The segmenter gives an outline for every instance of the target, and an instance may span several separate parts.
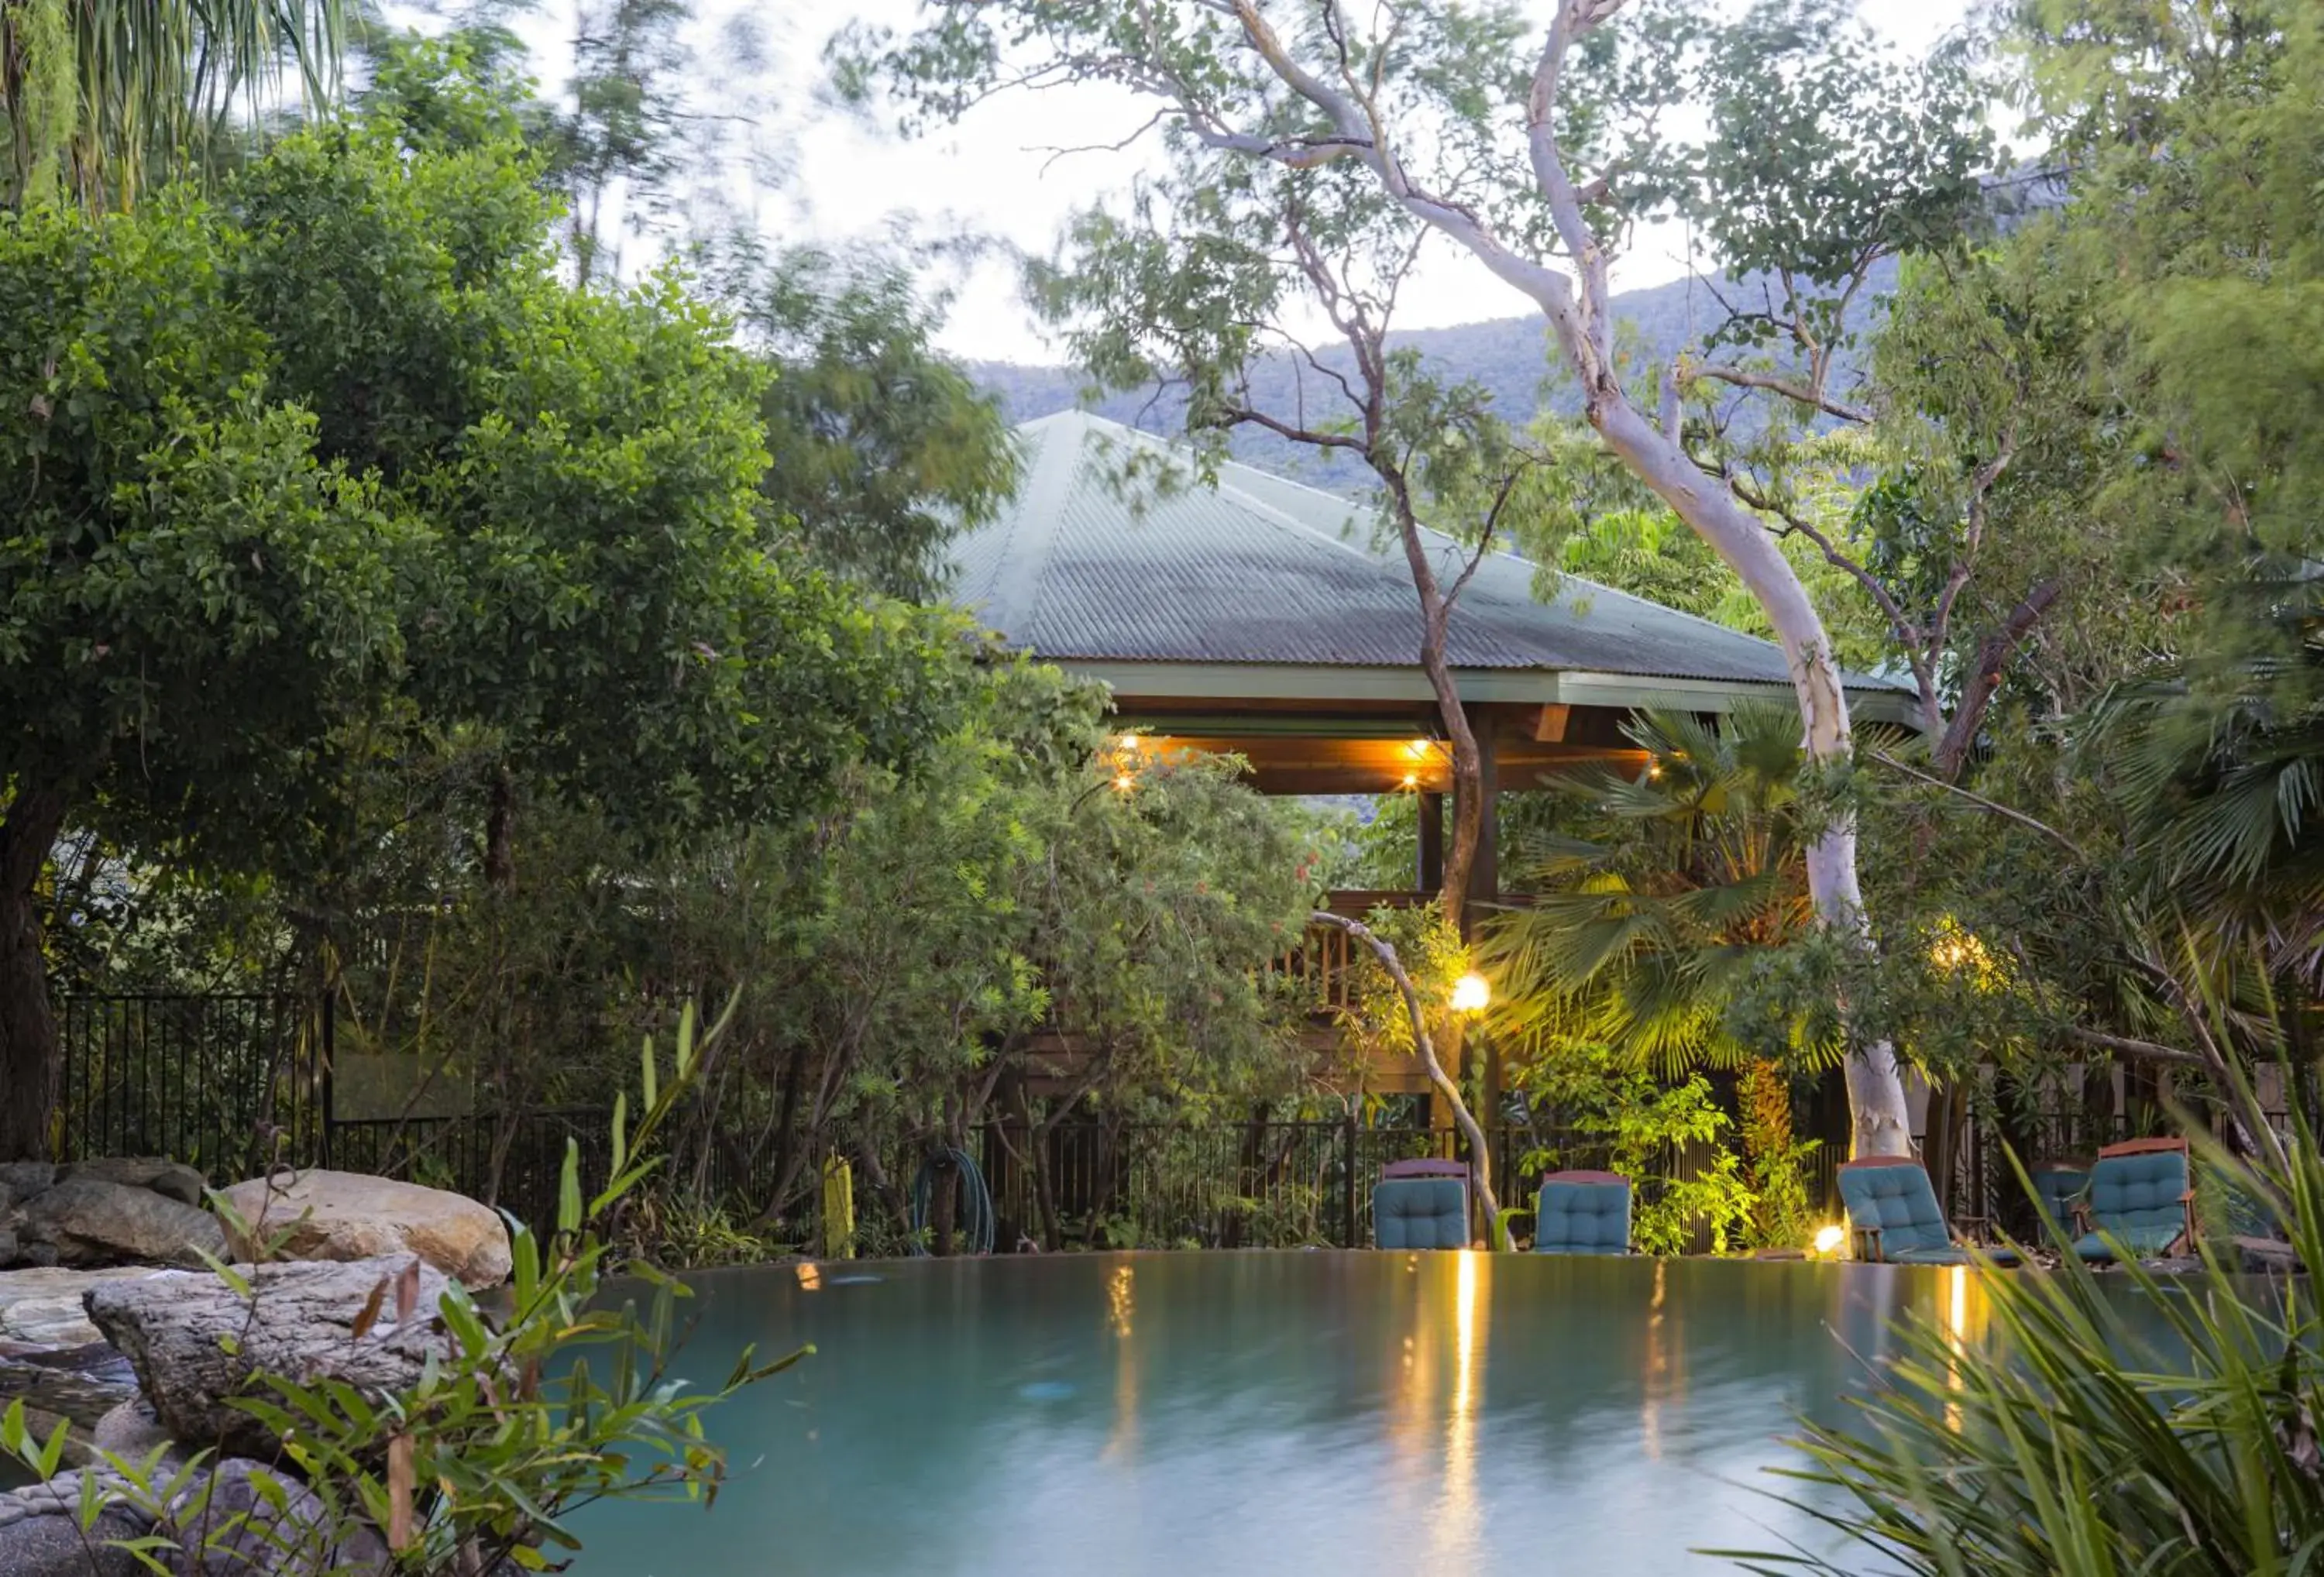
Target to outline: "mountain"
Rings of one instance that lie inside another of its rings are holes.
[[[1572,413],[1579,405],[1548,341],[1547,325],[1538,314],[1392,334],[1391,346],[1417,348],[1425,362],[1447,376],[1472,378],[1489,391],[1495,408],[1518,422],[1545,409]],[[1723,320],[1718,295],[1738,300],[1733,281],[1690,279],[1616,294],[1612,305],[1626,344],[1643,364],[1663,365]],[[998,397],[1012,423],[1080,406],[1084,378],[1075,368],[978,361],[968,368],[980,385]],[[1364,489],[1372,479],[1361,463],[1339,451],[1325,456],[1270,432],[1248,428],[1236,434],[1231,447],[1238,459],[1341,491]],[[1177,431],[1184,403],[1175,396],[1150,389],[1103,396],[1090,408],[1104,417],[1163,434]],[[1259,409],[1284,415],[1298,410],[1298,365],[1280,356],[1254,368],[1252,383]],[[1849,316],[1850,329],[1865,327],[1895,280],[1893,262],[1878,271]],[[1308,410],[1331,410],[1338,391],[1309,371],[1307,379]],[[1343,349],[1319,354],[1324,364],[1345,370],[1349,355]],[[1833,382],[1843,392],[1854,380],[1853,367],[1843,364]],[[1741,289],[1756,295],[1758,283],[1746,281]]]

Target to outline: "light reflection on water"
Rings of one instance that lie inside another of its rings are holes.
[[[1537,1572],[1718,1569],[1689,1548],[1816,1538],[1807,1520],[1761,1494],[1796,1412],[1833,1421],[1887,1348],[1886,1321],[1911,1307],[1936,1314],[1957,1342],[1983,1337],[1982,1273],[1863,1266],[1596,1259],[1468,1253],[1218,1253],[1056,1257],[865,1266],[883,1280],[811,1283],[788,1271],[715,1273],[700,1278],[699,1328],[684,1369],[722,1374],[744,1340],[770,1352],[812,1340],[819,1353],[711,1416],[736,1469],[717,1507],[602,1508],[580,1518],[582,1577],[710,1577],[771,1572],[1032,1577],[1069,1574]]]

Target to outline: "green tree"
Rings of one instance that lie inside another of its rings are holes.
[[[714,251],[711,286],[737,318],[746,346],[770,364],[775,374],[762,385],[760,411],[770,457],[760,488],[776,530],[798,540],[814,561],[881,595],[930,601],[942,596],[952,574],[946,546],[957,532],[985,521],[1018,483],[1015,449],[999,406],[932,343],[939,316],[921,297],[919,281],[899,261],[881,255],[845,256],[806,247],[776,249],[733,244]]]
[[[0,1155],[45,1155],[58,1076],[38,893],[60,835],[69,825],[97,825],[129,840],[212,852],[223,865],[260,857],[279,841],[296,840],[329,777],[327,739],[341,717],[376,706],[402,657],[401,586],[427,546],[427,528],[377,485],[318,454],[318,422],[272,383],[269,341],[232,288],[234,234],[215,211],[187,194],[167,194],[131,216],[97,219],[45,206],[0,217],[0,285],[19,348],[8,360],[0,466],[19,502],[0,540],[0,685],[7,761],[0,839]]]
[[[60,826],[85,817],[201,866],[323,876],[348,846],[349,752],[453,752],[487,787],[482,874],[499,891],[514,888],[516,807],[525,792],[593,807],[642,847],[700,826],[798,815],[857,759],[909,750],[945,666],[945,642],[901,611],[869,607],[766,540],[758,519],[760,369],[728,343],[724,324],[666,278],[618,294],[575,290],[557,279],[537,161],[487,113],[464,146],[382,120],[285,138],[232,180],[216,208],[177,195],[126,218],[30,214],[9,221],[18,322],[41,326],[12,364],[10,473],[24,499],[0,562],[11,726],[5,870],[9,1154],[44,1148],[57,1053],[41,989],[34,893]]]

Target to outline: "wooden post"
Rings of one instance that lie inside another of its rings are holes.
[[[1442,793],[1423,791],[1417,796],[1418,890],[1426,895],[1441,891],[1443,879],[1444,846],[1444,797]]]
[[[1473,937],[1480,920],[1490,913],[1490,906],[1499,896],[1498,861],[1498,814],[1499,787],[1494,715],[1482,706],[1474,709],[1475,733],[1478,744],[1482,808],[1479,844],[1461,924],[1464,937]],[[1482,1102],[1488,1124],[1499,1111],[1499,1058],[1492,1047],[1486,1045]],[[1470,1047],[1489,1038],[1467,1033],[1465,1026],[1455,1026],[1455,1077],[1465,1084],[1470,1074]]]
[[[1469,906],[1464,906],[1464,931],[1474,927],[1474,905],[1489,904],[1500,895],[1498,864],[1498,813],[1499,788],[1494,715],[1485,708],[1478,706],[1476,733],[1478,742],[1482,809],[1478,852],[1469,884]]]

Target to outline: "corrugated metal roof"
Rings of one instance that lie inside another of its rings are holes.
[[[956,544],[957,595],[1010,642],[1053,659],[1345,666],[1416,666],[1421,640],[1418,604],[1400,548],[1376,549],[1372,521],[1362,504],[1237,463],[1223,465],[1214,488],[1199,483],[1163,439],[1075,410],[1022,424],[1027,481],[1010,505]],[[1782,651],[1771,642],[1572,576],[1563,577],[1554,601],[1535,598],[1536,566],[1511,554],[1490,555],[1454,607],[1448,651],[1456,669],[1569,670],[1721,681],[1789,683]],[[1466,556],[1452,540],[1429,533],[1443,575],[1456,575]],[[1849,675],[1851,687],[1891,688],[1890,681]],[[1176,472],[1174,483],[1157,484],[1155,461]]]

